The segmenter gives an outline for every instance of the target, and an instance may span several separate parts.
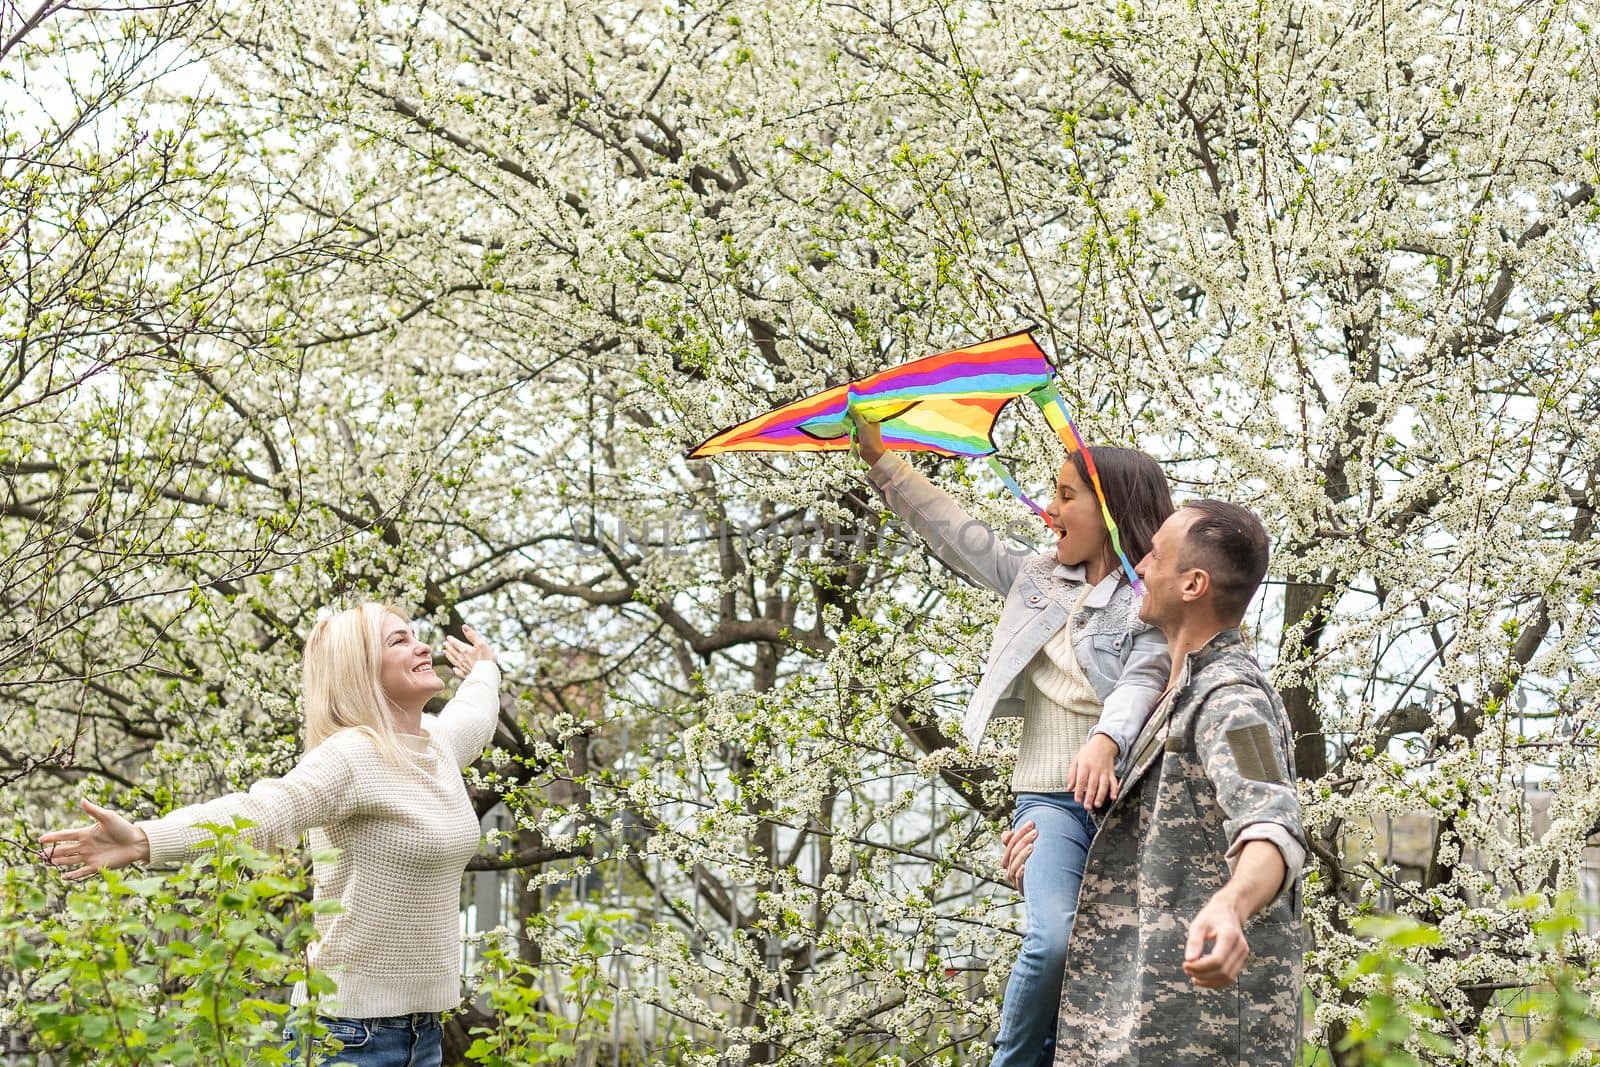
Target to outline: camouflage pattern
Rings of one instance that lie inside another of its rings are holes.
[[[1093,1065],[1293,1065],[1299,1038],[1303,937],[1297,858],[1291,859],[1289,885],[1244,929],[1251,953],[1236,983],[1222,990],[1198,989],[1181,970],[1189,921],[1231,877],[1226,856],[1247,826],[1253,836],[1291,834],[1289,850],[1303,856],[1305,841],[1296,797],[1290,728],[1280,699],[1235,630],[1228,630],[1188,656],[1177,686],[1151,717],[1134,746],[1135,762],[1091,847],[1068,951],[1054,1064],[1058,1067]]]

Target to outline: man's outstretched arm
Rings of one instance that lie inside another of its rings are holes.
[[[1249,954],[1249,946],[1243,931],[1244,924],[1277,896],[1289,871],[1278,846],[1267,840],[1251,840],[1244,843],[1237,855],[1232,876],[1190,922],[1183,969],[1197,987],[1216,989],[1226,987],[1236,979]]]

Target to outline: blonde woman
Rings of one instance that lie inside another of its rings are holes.
[[[323,1022],[344,1048],[325,1063],[365,1067],[439,1067],[442,1053],[439,1013],[460,1002],[459,898],[462,872],[480,845],[480,828],[461,774],[492,739],[498,713],[499,674],[491,647],[470,628],[462,628],[467,641],[446,638],[444,655],[463,684],[437,716],[422,714],[426,702],[443,688],[428,645],[418,640],[403,611],[371,602],[320,620],[311,631],[304,654],[305,756],[286,776],[259,781],[248,790],[175,811],[164,818],[134,823],[112,811],[81,801],[93,824],[44,834],[39,840],[69,880],[137,862],[170,863],[195,855],[210,836],[200,825],[250,819],[249,837],[262,848],[291,846],[306,832],[314,851],[338,849],[338,859],[314,862],[315,898],[341,901],[343,911],[320,917],[311,964],[332,978],[337,988]],[[293,994],[297,1004],[305,998],[303,984]]]

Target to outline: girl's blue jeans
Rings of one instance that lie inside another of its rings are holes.
[[[291,1063],[297,1065],[310,1063],[323,1067],[440,1067],[442,1060],[442,1029],[438,1012],[418,1012],[400,1016],[358,1019],[322,1016],[318,1021],[330,1031],[308,1055],[306,1043],[292,1027],[286,1028],[284,1036]],[[331,1038],[343,1043],[343,1049],[333,1052]]]
[[[1053,1060],[1057,1021],[1068,939],[1072,928],[1086,857],[1096,828],[1091,816],[1069,793],[1025,793],[1017,793],[1013,830],[1032,820],[1039,832],[1023,873],[1023,897],[1026,910],[1026,932],[1004,994],[1000,1027],[991,1067],[1049,1067]]]

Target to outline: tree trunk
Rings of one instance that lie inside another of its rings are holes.
[[[1325,598],[1330,591],[1330,585],[1318,583],[1289,583],[1286,588],[1281,653],[1284,662],[1295,662],[1307,659],[1318,651],[1326,622]],[[1294,737],[1294,758],[1298,777],[1303,780],[1318,780],[1327,772],[1326,744],[1317,704],[1317,693],[1313,687],[1300,683],[1282,688],[1281,693]],[[1307,617],[1313,621],[1297,644],[1291,645],[1288,640],[1288,630]]]

